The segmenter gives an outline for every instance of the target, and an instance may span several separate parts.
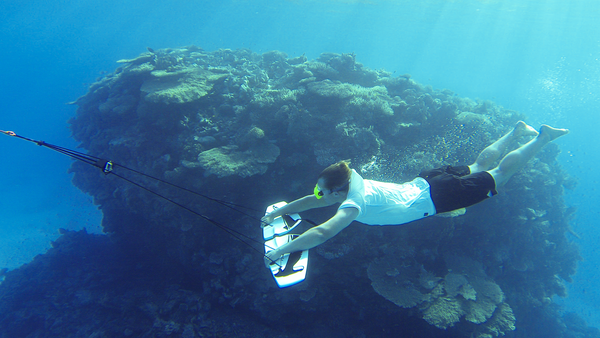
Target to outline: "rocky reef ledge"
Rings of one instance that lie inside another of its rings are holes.
[[[600,337],[598,329],[589,328],[574,314],[563,315],[551,297],[566,297],[564,282],[570,282],[580,257],[568,223],[574,211],[564,206],[563,192],[575,184],[556,161],[558,146],[550,144],[503,188],[499,195],[455,217],[435,217],[398,227],[352,226],[311,253],[311,267],[307,281],[287,289],[277,289],[259,254],[197,216],[98,169],[75,162],[72,167],[74,185],[92,196],[103,213],[104,236],[65,231],[50,251],[17,270],[5,272],[0,287],[0,337],[388,337],[392,336],[429,337]],[[412,179],[422,168],[472,162],[481,150],[525,116],[487,101],[473,100],[417,83],[409,75],[395,76],[386,71],[369,69],[356,61],[356,55],[325,53],[314,61],[274,51],[260,55],[245,49],[208,51],[192,45],[186,48],[150,50],[133,59],[120,60],[121,66],[89,87],[89,92],[74,102],[79,108],[70,122],[73,136],[87,152],[205,194],[250,208],[246,216],[202,198],[129,174],[122,174],[260,242],[259,218],[266,204],[310,194],[317,174],[327,165],[345,158],[366,178],[394,182]],[[304,216],[318,222],[327,219],[334,210],[315,210]]]

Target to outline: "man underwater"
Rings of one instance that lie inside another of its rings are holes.
[[[446,166],[435,169],[422,171],[413,181],[401,184],[387,183],[364,179],[344,161],[332,164],[321,172],[314,190],[314,194],[303,197],[273,211],[262,218],[263,223],[270,224],[276,217],[286,214],[299,213],[310,209],[329,206],[337,203],[341,203],[335,215],[325,222],[306,231],[294,240],[268,252],[265,259],[267,266],[285,254],[313,248],[332,238],[354,221],[370,225],[397,225],[407,223],[433,215],[468,207],[495,195],[498,188],[502,186],[518,171],[544,146],[555,139],[568,133],[568,129],[560,129],[542,125],[539,132],[520,120],[513,129],[481,152],[474,163],[468,166]],[[526,136],[535,136],[531,141],[507,154],[500,162],[498,166],[490,170],[491,166],[504,152],[513,141]]]

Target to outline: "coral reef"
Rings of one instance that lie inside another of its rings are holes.
[[[368,266],[368,275],[376,292],[397,305],[404,308],[418,308],[427,322],[441,329],[446,329],[457,324],[464,316],[464,320],[478,325],[474,331],[483,332],[479,336],[489,334],[495,336],[504,335],[509,331],[515,330],[515,318],[511,308],[505,301],[504,294],[498,285],[486,275],[480,264],[465,257],[451,257],[445,262],[448,272],[443,278],[437,277],[421,265],[419,275],[414,267],[417,263],[414,257],[407,257],[398,260],[398,252],[391,252],[382,257],[376,259]]]
[[[558,146],[550,144],[505,186],[496,197],[464,210],[396,227],[351,226],[312,252],[308,280],[288,289],[277,289],[259,254],[190,212],[78,161],[72,164],[73,184],[91,196],[102,211],[105,236],[65,232],[50,251],[20,269],[2,273],[5,279],[0,286],[0,337],[82,336],[105,337],[127,336],[332,337],[387,337],[401,331],[416,337],[600,337],[597,329],[588,328],[572,313],[563,316],[551,297],[566,297],[564,282],[570,282],[580,258],[576,244],[567,238],[572,211],[563,202],[564,189],[575,186],[556,161]],[[120,67],[90,86],[88,93],[74,102],[78,110],[70,122],[73,138],[89,153],[216,198],[247,207],[243,214],[134,174],[115,171],[257,241],[254,249],[263,252],[258,219],[267,204],[311,194],[317,174],[332,162],[348,158],[364,178],[393,182],[410,180],[424,168],[473,162],[478,153],[525,116],[487,101],[464,99],[449,91],[434,89],[404,75],[395,77],[387,71],[370,69],[357,62],[355,54],[324,53],[314,61],[273,51],[260,55],[247,49],[206,51],[195,46],[146,52],[135,58],[120,60]],[[309,211],[306,216],[320,222],[331,216],[332,209]]]
[[[239,151],[237,146],[233,145],[214,148],[201,152],[198,156],[198,162],[201,167],[206,170],[204,175],[216,174],[219,178],[236,174],[243,177],[251,176],[257,174],[264,174],[267,170],[268,166],[265,164],[273,163],[279,155],[280,151],[278,147],[272,144],[266,144],[262,147],[254,147],[243,152]],[[192,167],[189,163],[187,166]]]
[[[182,69],[184,70],[174,71],[157,70],[150,72],[153,78],[144,82],[140,89],[145,94],[144,99],[155,103],[178,104],[193,102],[207,95],[213,88],[215,83],[224,78],[226,74],[216,74],[210,71],[193,69]]]

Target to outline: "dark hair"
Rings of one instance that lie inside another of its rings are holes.
[[[349,166],[350,162],[347,160],[343,160],[329,166],[322,171],[319,175],[318,179],[323,179],[326,186],[322,188],[333,190],[332,189],[345,187],[339,191],[348,191],[349,187],[347,184],[351,177],[352,172]]]

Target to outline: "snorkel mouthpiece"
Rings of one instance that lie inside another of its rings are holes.
[[[318,182],[315,186],[314,190],[314,194],[317,199],[321,199],[323,197],[324,193],[319,189],[318,184]]]
[[[317,199],[321,199],[324,195],[324,194],[323,190],[319,190],[318,183],[315,186],[314,190],[314,194]],[[350,181],[349,181],[341,187],[336,189],[330,189],[330,193],[332,194],[343,190],[349,185]]]

